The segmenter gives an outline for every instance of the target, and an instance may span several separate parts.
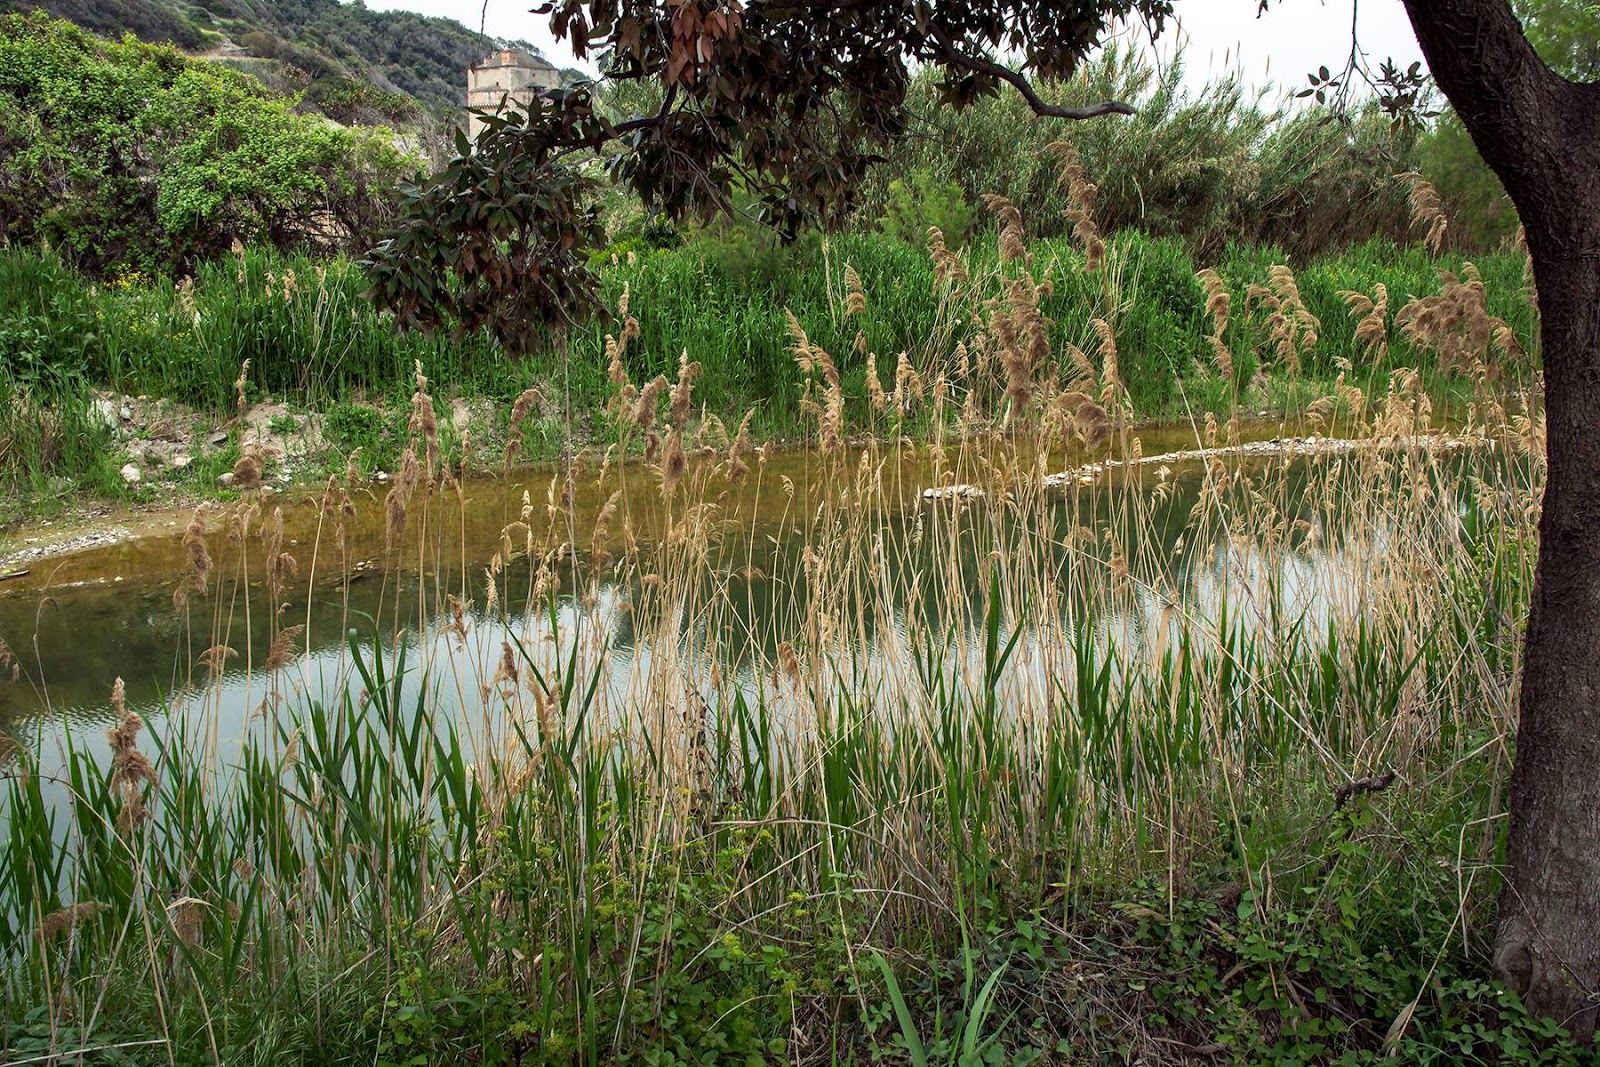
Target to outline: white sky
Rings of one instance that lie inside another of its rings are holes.
[[[1194,89],[1212,75],[1236,68],[1250,85],[1274,84],[1294,88],[1305,85],[1305,74],[1323,64],[1337,69],[1350,48],[1350,24],[1355,0],[1275,0],[1269,12],[1257,19],[1258,0],[1175,0],[1179,28],[1169,26],[1161,40],[1161,50],[1168,53],[1176,36],[1186,42],[1186,83]],[[558,66],[581,66],[593,70],[592,64],[577,64],[569,50],[556,43],[543,19],[528,12],[533,0],[488,0],[486,9],[481,0],[366,0],[374,10],[406,9],[428,15],[451,17],[476,30],[483,18],[486,32],[495,37],[525,39],[539,48]],[[1360,0],[1359,40],[1374,69],[1382,59],[1392,56],[1403,65],[1422,58],[1400,0]]]

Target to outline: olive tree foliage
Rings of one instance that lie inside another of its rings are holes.
[[[599,232],[587,195],[600,157],[612,181],[632,188],[648,209],[679,221],[728,211],[736,198],[786,236],[809,224],[846,218],[868,169],[905,130],[913,69],[936,69],[941,103],[959,107],[1007,89],[1020,93],[1037,115],[1067,120],[1133,113],[1130,105],[1113,99],[1072,106],[1048,103],[1034,88],[1033,79],[1069,77],[1116,21],[1140,18],[1156,33],[1171,14],[1171,0],[887,0],[749,0],[552,0],[538,9],[579,57],[597,56],[606,83],[659,86],[655,110],[618,120],[604,113],[595,85],[545,92],[523,113],[504,115],[473,146],[460,139],[456,158],[431,183],[408,191],[398,222],[372,254],[373,296],[407,325],[489,330],[513,348],[527,348],[549,325],[561,326],[594,310],[595,286],[577,252]],[[998,55],[1022,57],[1014,66],[1000,61]]]

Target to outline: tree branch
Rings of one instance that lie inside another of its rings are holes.
[[[1073,120],[1085,120],[1110,114],[1137,115],[1137,109],[1122,101],[1104,101],[1083,107],[1071,107],[1049,104],[1040,97],[1031,83],[1023,74],[999,63],[963,52],[947,31],[937,23],[929,23],[929,33],[937,45],[937,54],[949,65],[999,78],[1015,88],[1037,116]]]
[[[1502,179],[1523,217],[1560,210],[1559,201],[1592,195],[1592,190],[1563,188],[1568,176],[1586,172],[1572,165],[1573,150],[1600,155],[1600,90],[1561,79],[1541,61],[1506,0],[1403,0],[1433,76],[1457,112],[1484,159]],[[1587,137],[1576,136],[1575,124],[1586,126]]]

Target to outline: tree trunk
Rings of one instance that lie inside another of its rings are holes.
[[[1566,257],[1534,252],[1540,301],[1546,387],[1548,476],[1539,528],[1540,549],[1525,649],[1515,765],[1511,782],[1507,877],[1501,897],[1495,968],[1536,1013],[1556,1019],[1582,1039],[1594,1034],[1600,986],[1600,256]],[[1600,222],[1589,231],[1600,237]]]
[[[1572,83],[1557,77],[1537,58],[1505,0],[1404,0],[1429,66],[1487,163],[1500,176],[1523,221],[1539,294],[1549,472],[1539,528],[1540,545],[1525,649],[1515,765],[1511,781],[1508,856],[1495,949],[1495,967],[1533,1012],[1558,1020],[1582,1041],[1594,1034],[1600,1002],[1600,85]]]

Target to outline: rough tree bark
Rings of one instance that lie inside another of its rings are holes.
[[[1495,967],[1532,1010],[1562,1023],[1586,1041],[1595,1031],[1600,999],[1600,84],[1569,83],[1541,63],[1505,0],[1404,0],[1432,73],[1488,163],[1501,179],[1523,222],[1539,295],[1545,387],[1548,475],[1539,530],[1539,554],[1525,649],[1515,767],[1511,779],[1508,860],[1495,947]]]

